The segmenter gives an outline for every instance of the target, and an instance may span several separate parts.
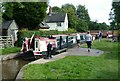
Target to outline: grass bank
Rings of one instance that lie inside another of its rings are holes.
[[[0,53],[1,51],[0,55],[3,55],[13,53],[19,52],[21,48],[17,47],[12,47],[10,48],[0,49]]]
[[[105,53],[97,57],[98,56],[68,56],[62,59],[52,62],[51,62],[44,64],[33,64],[28,66],[24,73],[24,74],[23,78],[26,79],[118,79],[118,52],[120,52],[118,49],[118,43],[106,41],[107,40],[102,40],[101,42],[95,41],[93,42],[93,46],[91,47],[95,48],[100,49],[105,51]],[[83,46],[86,47],[86,46],[87,45]]]

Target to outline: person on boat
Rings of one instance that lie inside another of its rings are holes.
[[[24,52],[28,51],[27,50],[26,40],[27,39],[23,38],[23,42],[21,51]]]

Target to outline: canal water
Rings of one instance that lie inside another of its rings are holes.
[[[5,80],[9,80],[14,81],[17,75],[20,70],[25,64],[29,63],[29,61],[25,61],[25,60],[18,58],[17,59],[13,59],[4,61],[3,60],[1,64],[2,66],[2,80],[4,81]]]

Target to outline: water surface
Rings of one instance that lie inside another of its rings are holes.
[[[3,61],[0,63],[2,66],[2,73],[1,71],[2,75],[2,79],[11,80],[9,79],[13,80],[12,79],[14,80],[16,77],[19,71],[24,65],[28,63],[29,62],[22,59],[16,58],[18,59],[14,59]]]

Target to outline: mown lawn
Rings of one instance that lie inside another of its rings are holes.
[[[116,42],[111,42],[104,40],[100,41],[102,42],[95,41],[93,42],[93,46],[91,47],[95,48],[100,49],[105,51],[105,53],[99,56],[68,56],[62,59],[52,62],[51,62],[44,64],[33,64],[28,66],[24,72],[24,74],[23,78],[26,79],[118,79],[118,51],[120,54],[120,51],[118,49],[118,43]],[[85,46],[86,48],[86,45]]]
[[[3,55],[13,53],[19,52],[21,48],[17,47],[12,47],[10,48],[0,49],[0,53],[1,51],[0,55]]]

